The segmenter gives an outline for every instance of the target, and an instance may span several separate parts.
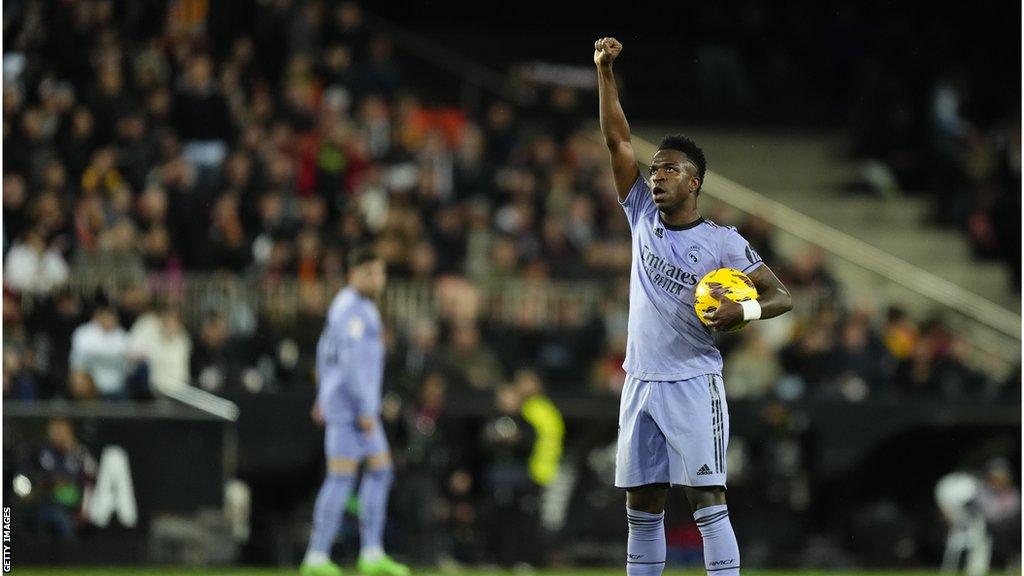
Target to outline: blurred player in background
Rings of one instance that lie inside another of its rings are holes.
[[[318,395],[311,414],[318,423],[326,423],[325,450],[327,461],[327,476],[315,502],[313,531],[301,570],[302,576],[339,576],[342,570],[330,560],[331,547],[342,523],[346,503],[354,486],[359,465],[365,462],[359,493],[360,551],[356,569],[367,576],[406,576],[411,571],[383,553],[383,538],[389,491],[393,476],[390,452],[380,418],[380,406],[385,355],[382,323],[375,301],[383,291],[386,281],[385,262],[369,248],[355,248],[349,254],[349,285],[338,293],[331,304],[317,350]]]
[[[76,539],[79,530],[86,522],[83,513],[86,494],[95,481],[97,462],[88,449],[77,437],[71,423],[67,419],[57,418],[48,421],[46,442],[33,455],[31,460],[21,467],[19,472],[26,480],[29,490],[23,490],[19,496],[25,498],[34,512],[29,521],[44,539],[62,542]]]
[[[641,175],[631,143],[630,130],[620,103],[611,64],[623,48],[614,38],[602,38],[594,44],[594,60],[598,74],[601,128],[609,151],[617,194],[629,220],[633,242],[627,353],[623,367],[627,374],[620,403],[616,486],[627,489],[627,575],[661,575],[665,565],[664,504],[670,485],[682,486],[703,539],[706,570],[710,576],[739,575],[740,556],[725,500],[726,461],[729,427],[722,374],[722,357],[715,346],[712,329],[727,330],[744,321],[772,318],[792,309],[790,293],[735,228],[718,225],[699,216],[696,204],[707,168],[702,150],[690,139],[680,136],[665,137],[650,164],[650,186]],[[739,304],[725,298],[721,289],[712,292],[721,305],[707,316],[708,328],[697,317],[693,307],[693,289],[706,273],[722,267],[738,269],[748,276],[758,290],[759,298]]]

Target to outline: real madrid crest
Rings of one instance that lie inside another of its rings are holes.
[[[694,245],[687,249],[685,257],[688,262],[695,265],[699,263],[701,259],[701,252],[699,246]]]
[[[348,335],[352,338],[358,339],[362,337],[365,331],[365,325],[362,319],[358,317],[354,317],[348,322],[347,329]]]

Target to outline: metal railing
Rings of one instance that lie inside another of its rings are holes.
[[[188,384],[183,384],[182,386],[161,388],[160,393],[167,397],[224,420],[232,422],[238,421],[239,409],[235,403]]]
[[[561,326],[572,318],[626,311],[628,300],[618,294],[616,285],[600,280],[510,280],[498,282],[478,282],[452,277],[431,283],[394,280],[389,283],[381,299],[382,314],[389,322],[401,326],[409,326],[420,320],[456,315],[471,308],[475,318],[501,324],[545,328]],[[301,318],[322,318],[332,298],[342,286],[338,281],[301,281],[292,279],[263,282],[215,273],[189,273],[184,275],[151,274],[143,279],[131,276],[79,274],[71,278],[66,289],[87,301],[100,290],[117,300],[126,288],[145,287],[152,298],[171,303],[180,311],[183,322],[192,329],[198,329],[204,318],[214,313],[228,317],[241,316],[254,327],[261,317],[284,326],[292,325]],[[843,306],[841,295],[825,289],[794,290],[797,316],[810,317],[824,306]],[[25,294],[20,302],[27,313],[40,303],[38,298]]]

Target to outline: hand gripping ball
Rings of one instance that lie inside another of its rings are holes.
[[[713,313],[721,303],[711,295],[711,290],[720,286],[725,289],[725,297],[735,302],[740,302],[758,298],[758,293],[751,280],[739,270],[728,268],[722,268],[710,272],[701,279],[694,292],[694,308],[698,318],[703,324],[707,325],[707,321],[704,317],[704,313]],[[734,332],[743,328],[749,322],[745,320],[727,332]]]

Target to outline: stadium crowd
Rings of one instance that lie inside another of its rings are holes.
[[[403,82],[403,65],[386,36],[365,28],[357,4],[285,3],[260,10],[251,26],[209,43],[203,12],[148,13],[155,5],[115,14],[112,1],[19,4],[9,16],[5,63],[4,279],[6,292],[5,395],[19,397],[138,395],[148,380],[155,389],[190,382],[212,390],[253,383],[252,370],[260,368],[265,386],[308,385],[308,360],[323,310],[323,298],[304,297],[300,322],[266,331],[262,310],[214,311],[197,326],[183,326],[173,298],[154,298],[145,280],[197,271],[235,274],[257,285],[288,279],[343,282],[343,256],[348,246],[373,240],[398,281],[464,280],[470,285],[514,279],[594,279],[613,285],[603,310],[617,310],[629,264],[628,229],[611,192],[603,148],[575,127],[588,115],[570,90],[554,89],[547,108],[523,111],[497,100],[478,113],[419,101],[416,88]],[[737,377],[745,362],[774,368],[729,381],[754,396],[769,392],[784,375],[797,376],[813,386],[859,373],[872,388],[926,391],[986,384],[959,361],[963,346],[938,320],[917,327],[899,311],[851,311],[826,304],[784,336],[765,339],[753,330],[735,343]],[[391,338],[396,378],[415,388],[423,366],[441,366],[453,387],[490,390],[525,359],[554,384],[615,392],[622,318],[565,305],[553,329],[546,326],[494,326],[484,314],[454,307],[450,317],[412,319]],[[813,290],[821,302],[841,301],[822,254],[812,249],[789,263],[776,257],[767,225],[755,216],[740,228],[794,291]],[[138,286],[95,300],[64,287],[69,279],[111,277],[136,279]],[[53,34],[64,23],[73,34]]]
[[[924,28],[912,25],[919,16],[904,8],[885,21],[875,41],[869,44],[848,43],[856,57],[847,60],[858,63],[850,78],[850,123],[855,155],[867,161],[866,180],[874,191],[887,194],[904,192],[926,197],[932,202],[930,223],[962,230],[968,236],[977,258],[1003,261],[1012,272],[1011,277],[1019,290],[1021,278],[1021,195],[1021,130],[1019,76],[1019,65],[1006,67],[988,55],[990,47],[1001,42],[1003,30],[996,30],[978,51],[964,52],[948,40],[957,26],[991,28],[988,11],[998,7],[992,3],[969,15],[968,22],[934,21]],[[853,5],[841,30],[843,38],[865,22],[876,20],[869,7]]]
[[[191,385],[213,392],[271,393],[283,389],[314,386],[312,357],[328,300],[310,285],[344,282],[344,254],[355,244],[374,242],[396,283],[432,282],[449,300],[436,317],[416,317],[388,327],[387,409],[409,457],[402,465],[436,472],[441,481],[410,489],[411,493],[443,496],[450,553],[469,561],[480,557],[471,529],[479,512],[470,501],[477,478],[449,461],[442,472],[421,446],[441,447],[447,397],[495,398],[494,423],[485,427],[489,485],[503,487],[484,512],[497,516],[525,508],[513,502],[535,499],[544,479],[528,467],[531,453],[548,432],[522,408],[532,397],[617,394],[621,386],[630,257],[628,224],[617,205],[603,145],[578,127],[593,114],[569,88],[553,88],[544,106],[523,110],[497,99],[477,111],[422,100],[402,72],[407,66],[386,35],[367,28],[356,3],[274,2],[263,5],[251,21],[226,23],[209,15],[206,2],[130,3],[117,12],[111,0],[11,3],[4,16],[4,294],[3,393],[5,399],[144,400],[172,388]],[[722,341],[730,397],[755,399],[839,398],[849,401],[904,395],[995,400],[1019,394],[1019,379],[1003,383],[968,367],[966,345],[938,318],[919,325],[899,310],[847,310],[822,252],[811,248],[790,261],[777,254],[769,225],[754,216],[741,221],[724,212],[717,220],[737,225],[791,290],[813,302],[794,319],[747,329]],[[465,305],[481,287],[516,280],[590,280],[606,287],[599,306],[564,303],[551,320],[494,321],[483,306]],[[155,278],[189,282],[196,272],[233,275],[259,287],[299,279],[298,312],[282,320],[273,302],[261,308],[239,299],[207,311],[195,326],[183,321],[180,292],[153,289]],[[79,289],[114,277],[131,281],[116,293]],[[512,434],[500,419],[516,420]]]

